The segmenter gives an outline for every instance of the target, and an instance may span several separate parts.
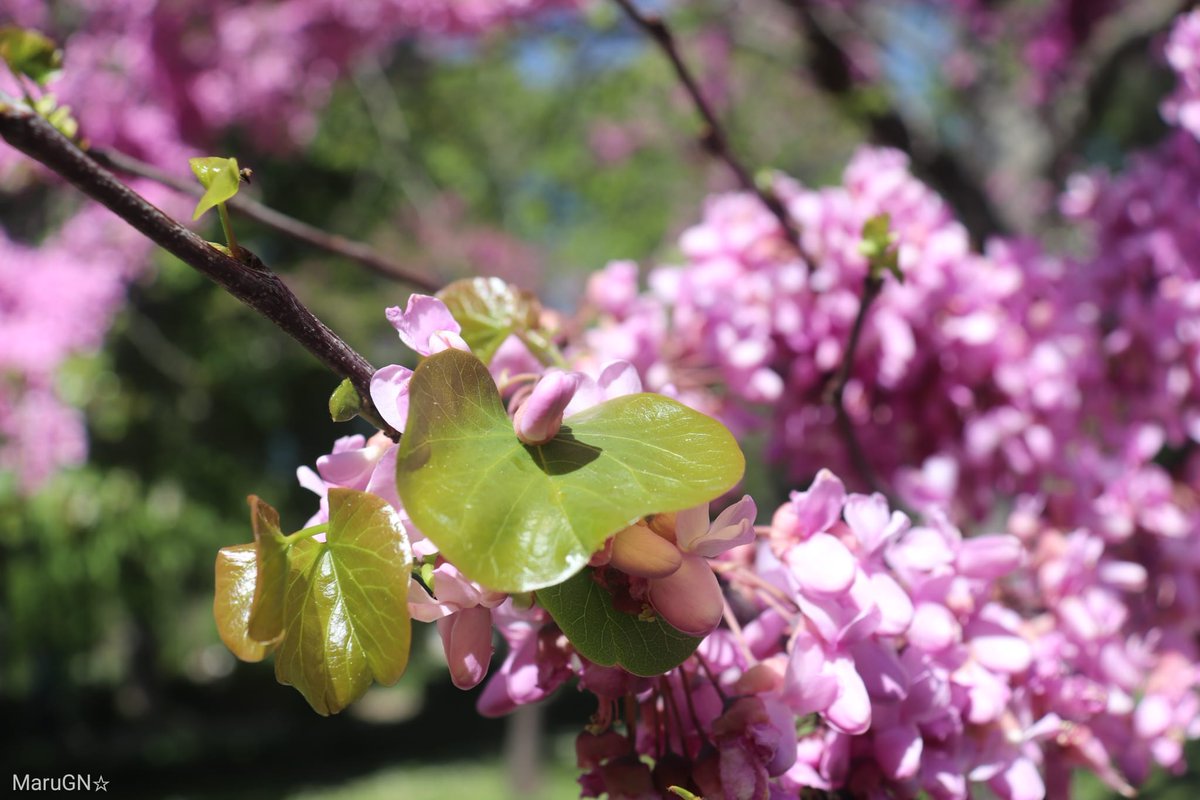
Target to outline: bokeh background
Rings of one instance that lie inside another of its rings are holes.
[[[280,509],[286,525],[297,529],[315,508],[315,498],[298,485],[294,470],[328,451],[333,439],[368,428],[330,422],[325,403],[336,381],[293,342],[182,264],[157,251],[129,279],[97,341],[71,348],[54,368],[49,391],[85,421],[87,451],[27,481],[28,458],[52,430],[0,465],[0,741],[0,764],[28,774],[104,773],[119,796],[301,798],[574,796],[573,734],[592,709],[570,688],[541,711],[498,722],[475,715],[472,696],[449,685],[433,627],[418,629],[415,664],[397,687],[377,688],[339,718],[321,719],[293,690],[276,685],[270,664],[239,664],[219,643],[211,616],[213,559],[218,547],[250,539],[245,495],[258,494]],[[548,9],[478,31],[415,30],[341,61],[301,133],[278,137],[261,127],[273,109],[181,142],[253,167],[252,193],[272,208],[374,246],[405,265],[446,282],[470,274],[496,275],[538,291],[547,304],[568,313],[577,306],[588,274],[614,259],[670,263],[678,234],[698,218],[706,194],[735,187],[732,178],[700,145],[696,116],[661,53],[608,2]],[[885,3],[872,19],[870,68],[849,88],[814,78],[822,47],[787,2],[700,0],[669,7],[671,24],[746,164],[778,168],[811,186],[834,182],[860,142],[888,140],[888,121],[900,120],[911,139],[918,171],[968,214],[972,201],[928,153],[951,153],[991,204],[974,232],[997,226],[1070,244],[1070,233],[1040,209],[1070,168],[1121,164],[1127,153],[1163,133],[1156,106],[1173,86],[1169,70],[1147,53],[1170,20],[1171,4],[1148,2],[1160,15],[1102,2],[1104,31],[1126,50],[1099,51],[1112,71],[1093,88],[1059,77],[1042,87],[1028,76],[1028,29],[1003,30],[986,40],[936,3]],[[323,320],[377,365],[403,357],[383,307],[403,304],[408,288],[236,217],[238,238],[280,274]],[[80,197],[7,153],[0,171],[0,210],[10,267],[84,207]],[[120,5],[0,0],[0,24],[34,17],[65,46],[69,81],[75,41]],[[783,485],[760,466],[748,478],[763,509],[783,500]],[[1195,798],[1200,782],[1160,776],[1146,797]],[[966,52],[977,77],[963,90],[945,64]],[[1068,153],[1054,134],[1072,102],[1076,119]],[[187,164],[146,152],[160,167],[184,176]],[[188,25],[218,25],[223,5]],[[1056,104],[1030,100],[1038,92],[1062,93]],[[212,218],[200,226],[214,239],[220,237]],[[0,331],[7,312],[0,284]],[[137,103],[111,113],[136,115]]]

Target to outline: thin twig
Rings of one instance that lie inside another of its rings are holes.
[[[641,12],[631,0],[614,0],[631,20],[653,39],[669,60],[677,77],[705,125],[705,130],[701,140],[706,150],[724,163],[732,171],[743,190],[756,195],[778,221],[787,240],[805,259],[811,261],[804,252],[796,224],[781,201],[773,190],[760,186],[749,169],[739,160],[733,150],[723,125],[702,92],[697,81],[683,59],[671,30],[660,16]]]
[[[844,395],[865,321],[872,303],[880,293],[883,283],[881,278],[869,271],[864,280],[863,293],[838,372],[827,393],[826,400],[835,408],[839,433],[845,444],[853,467],[859,476],[870,489],[886,496],[893,508],[899,507],[897,500],[883,486],[866,456],[858,439],[854,424],[845,408]]]
[[[439,283],[430,277],[419,274],[389,259],[367,245],[323,230],[275,210],[252,198],[238,194],[228,204],[247,217],[294,239],[359,263],[379,275],[431,292],[440,288]],[[174,175],[119,151],[94,148],[88,152],[94,160],[110,169],[133,176],[149,179],[181,193],[199,197],[203,189],[194,182]]]
[[[36,113],[16,106],[0,107],[0,136],[18,150],[57,173],[167,251],[201,273],[278,326],[338,376],[351,379],[363,402],[363,417],[397,440],[400,434],[383,422],[370,400],[369,385],[375,368],[312,314],[276,275],[251,256],[243,262],[221,253],[191,231],[165,215],[96,162]]]

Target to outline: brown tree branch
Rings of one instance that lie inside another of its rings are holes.
[[[370,400],[369,385],[375,368],[312,314],[279,278],[254,258],[242,262],[220,252],[127,187],[37,114],[14,105],[0,106],[0,137],[17,149],[57,173],[167,251],[201,273],[282,329],[338,376],[350,379],[362,399],[362,416],[397,440],[399,433],[383,422]]]
[[[679,81],[684,88],[705,126],[701,141],[707,151],[726,165],[733,173],[743,190],[755,195],[777,219],[788,241],[805,260],[811,261],[803,250],[797,225],[773,190],[759,186],[751,172],[735,154],[723,125],[701,90],[697,81],[683,59],[671,30],[660,16],[642,13],[632,0],[614,0],[637,26],[647,33],[668,58]]]
[[[853,468],[870,490],[884,495],[893,509],[904,509],[903,505],[881,482],[865,453],[859,440],[853,422],[844,405],[844,393],[849,380],[865,321],[871,306],[882,290],[884,280],[869,270],[864,280],[862,297],[839,368],[825,395],[825,400],[834,407],[839,433],[845,444]]]
[[[356,262],[384,277],[404,283],[425,291],[433,292],[440,288],[440,284],[432,278],[417,273],[389,259],[365,244],[325,231],[275,210],[252,198],[239,194],[227,204],[246,217],[297,240]],[[94,148],[88,151],[94,160],[107,168],[133,176],[147,178],[181,193],[199,197],[203,189],[194,182],[171,174],[119,151]]]

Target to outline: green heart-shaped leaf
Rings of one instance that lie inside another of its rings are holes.
[[[519,290],[498,278],[477,277],[452,282],[437,294],[462,328],[461,335],[479,358],[488,363],[508,335],[535,330],[539,326],[540,305],[534,295]]]
[[[282,683],[294,685],[317,712],[326,716],[340,711],[364,693],[373,679],[385,685],[397,682],[407,665],[412,629],[406,601],[412,565],[411,550],[400,518],[381,497],[336,487],[329,491],[329,521],[325,543],[306,538],[290,546],[283,637],[276,659],[276,678]]]
[[[585,569],[561,584],[539,590],[536,594],[538,602],[547,610],[578,652],[587,659],[602,666],[619,666],[636,675],[649,677],[663,674],[682,663],[694,652],[702,640],[682,633],[660,619],[648,621],[614,608],[611,593],[593,580],[591,569]]]
[[[221,640],[236,657],[247,662],[260,662],[273,647],[255,640],[249,633],[249,625],[253,604],[257,574],[255,545],[250,543],[222,548],[217,554],[215,570],[214,615]]]
[[[58,75],[62,64],[62,51],[58,49],[52,40],[35,31],[23,29],[15,26],[0,26],[0,60],[5,61],[14,73],[28,77],[40,85],[44,85]]]
[[[397,458],[397,489],[412,520],[466,576],[489,587],[514,594],[558,584],[582,568],[607,538],[641,516],[703,504],[732,487],[741,477],[745,461],[732,434],[720,423],[661,395],[637,394],[614,399],[567,418],[559,435],[543,446],[527,446],[518,441],[488,369],[474,356],[452,349],[424,359],[411,378],[409,415]]]
[[[205,157],[189,159],[189,164],[193,172],[206,191],[197,204],[193,219],[198,219],[203,213],[219,204],[227,201],[237,194],[240,181],[240,172],[236,158]]]

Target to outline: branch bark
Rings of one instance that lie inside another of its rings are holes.
[[[847,452],[854,470],[872,492],[879,492],[888,498],[890,508],[904,509],[903,504],[883,485],[867,457],[857,436],[853,421],[845,408],[844,395],[853,367],[854,360],[866,319],[871,306],[882,290],[883,279],[869,272],[864,280],[862,295],[859,308],[853,323],[842,361],[826,394],[826,401],[834,407],[839,434],[846,446]]]
[[[417,273],[387,258],[369,246],[323,230],[282,213],[240,193],[227,204],[246,217],[297,240],[356,262],[384,277],[430,292],[438,291],[440,284],[432,278]],[[88,153],[95,161],[111,170],[151,180],[184,194],[200,197],[202,190],[195,182],[178,177],[118,151],[99,149],[91,149]]]
[[[400,434],[382,421],[370,398],[369,385],[375,368],[307,309],[280,278],[255,259],[243,262],[225,255],[146,201],[35,113],[12,105],[0,107],[0,136],[18,150],[57,173],[94,200],[105,206],[155,243],[201,273],[283,330],[339,377],[351,379],[363,402],[362,416],[397,440]]]
[[[701,90],[697,81],[683,59],[672,32],[661,17],[641,12],[632,0],[614,0],[629,18],[655,42],[670,62],[677,78],[685,90],[705,126],[701,141],[705,149],[729,168],[744,191],[754,194],[778,220],[787,240],[806,261],[812,261],[804,251],[797,226],[778,197],[772,190],[762,187],[756,182],[752,173],[734,152],[724,127]]]

